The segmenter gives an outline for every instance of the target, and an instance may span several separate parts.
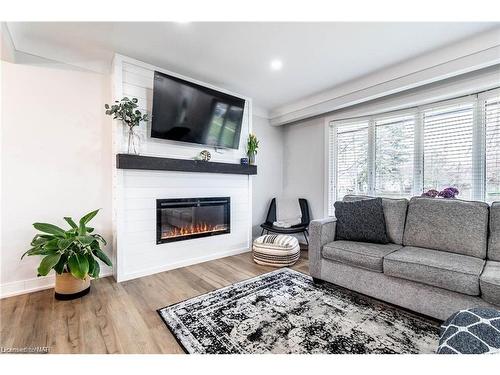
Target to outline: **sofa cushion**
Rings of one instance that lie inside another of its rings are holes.
[[[338,201],[334,203],[335,211],[335,215],[337,219],[335,238],[337,240],[345,240],[369,242],[380,243],[389,243],[387,235],[383,207],[381,197],[372,199],[349,202],[344,202]]]
[[[480,286],[482,298],[486,301],[495,305],[500,306],[500,262],[492,261],[487,261],[483,272],[480,277]]]
[[[383,266],[383,272],[387,275],[419,282],[453,291],[475,296],[480,294],[479,283],[479,277],[483,269],[485,261],[479,258],[446,252],[415,247],[405,247],[384,257]]]
[[[382,202],[386,226],[387,234],[390,242],[397,244],[402,244],[406,215],[408,204],[408,199],[402,199],[382,198]],[[374,197],[359,195],[347,195],[342,199],[347,202],[352,201],[366,199],[373,199]]]
[[[489,220],[490,234],[487,255],[488,259],[500,262],[500,202],[493,202],[490,208],[490,222]]]
[[[404,234],[403,245],[421,247],[445,251],[485,259],[486,255],[489,208],[488,204],[481,202],[472,202],[453,199],[444,199],[415,197],[410,200]]]
[[[323,257],[327,259],[378,272],[383,272],[383,257],[401,248],[401,245],[393,244],[379,244],[363,242],[348,241],[338,240],[330,243],[324,246],[322,252]]]

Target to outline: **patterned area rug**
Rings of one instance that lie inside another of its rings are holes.
[[[405,353],[435,353],[439,338],[439,327],[437,323],[345,290],[324,284],[316,286],[310,277],[290,269],[284,268],[158,310],[159,314],[187,353],[231,354],[242,353]]]

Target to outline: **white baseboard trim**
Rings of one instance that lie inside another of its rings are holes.
[[[223,258],[229,256],[250,252],[251,248],[247,247],[232,250],[216,253],[201,257],[193,258],[161,266],[144,269],[139,271],[118,276],[117,281],[121,282],[162,272],[174,269],[188,266],[216,259]]]
[[[55,274],[43,277],[39,277],[5,283],[0,285],[0,299],[47,289],[53,288],[55,283]],[[112,276],[113,272],[112,268],[108,267],[101,267],[100,277]]]
[[[194,258],[166,265],[146,269],[136,272],[124,275],[117,281],[121,282],[170,270],[225,257],[240,254],[251,251],[248,247],[217,253],[202,257]],[[51,276],[40,277],[22,280],[6,283],[0,285],[0,299],[34,292],[47,289],[53,288],[55,283],[55,275],[49,275]],[[114,276],[112,268],[106,267],[102,267],[100,277]]]

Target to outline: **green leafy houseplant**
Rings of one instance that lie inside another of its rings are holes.
[[[137,136],[134,131],[134,127],[139,126],[141,121],[147,122],[149,119],[148,113],[142,114],[138,108],[138,99],[136,98],[129,99],[128,97],[124,97],[119,101],[115,101],[114,105],[105,104],[105,114],[111,116],[115,119],[119,120],[129,128],[128,143],[128,152],[137,154]]]
[[[101,244],[106,246],[106,242],[102,236],[98,234],[92,234],[94,228],[86,226],[97,214],[99,210],[94,210],[81,218],[78,225],[69,217],[64,217],[64,220],[70,225],[70,229],[65,230],[55,225],[46,223],[34,223],[33,226],[42,233],[36,234],[31,243],[31,248],[22,255],[21,260],[25,256],[41,255],[43,257],[38,268],[38,276],[46,276],[53,268],[58,275],[68,272],[76,279],[85,279],[89,276],[97,278],[100,272],[100,268],[97,258],[110,267],[112,265],[111,261],[101,249]]]
[[[255,155],[257,154],[257,150],[259,146],[259,141],[254,133],[250,133],[247,142],[247,154],[250,160],[250,164],[254,164],[255,160]]]

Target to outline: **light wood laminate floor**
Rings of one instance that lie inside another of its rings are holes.
[[[86,297],[72,301],[56,301],[53,296],[53,289],[12,297],[0,300],[0,321],[1,327],[0,348],[48,347],[50,353],[184,353],[157,313],[157,309],[277,269],[272,267],[258,265],[253,262],[251,253],[244,253],[128,281],[117,284],[112,277],[108,277],[92,281],[91,291]],[[304,273],[308,273],[307,251],[301,251],[301,258],[292,268]]]

